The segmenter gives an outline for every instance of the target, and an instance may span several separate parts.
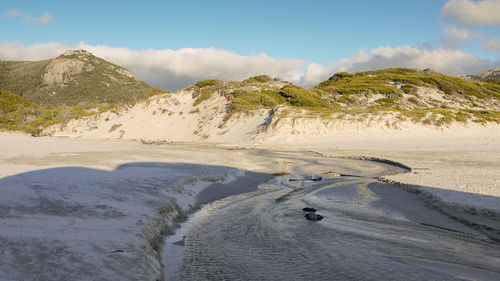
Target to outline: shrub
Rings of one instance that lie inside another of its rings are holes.
[[[324,105],[321,101],[321,96],[317,93],[313,91],[309,90],[293,85],[287,85],[282,88],[279,94],[283,97],[286,98],[287,102],[294,106],[301,107],[320,107]]]
[[[146,98],[148,98],[155,95],[167,93],[172,93],[169,91],[167,91],[157,87],[152,87],[148,89],[146,93]]]
[[[418,105],[420,102],[415,97],[411,97],[407,99],[409,100],[408,101],[416,105]]]
[[[201,88],[201,93],[198,95],[193,104],[195,106],[196,106],[202,102],[209,99],[212,95],[215,92],[212,90],[207,88],[203,88],[202,90]]]
[[[356,100],[355,98],[348,95],[344,95],[346,94],[342,95],[341,95],[336,98],[337,101],[345,104],[351,104],[356,102]]]
[[[389,98],[382,98],[374,101],[384,107],[391,107],[393,106],[395,101],[393,100],[395,99]]]
[[[238,111],[249,110],[265,108],[272,108],[279,104],[286,102],[286,99],[279,95],[279,90],[270,89],[258,91],[254,91],[239,89],[231,94],[230,111]]]
[[[213,80],[205,80],[197,82],[195,85],[196,86],[201,88],[209,86],[214,86],[221,85],[223,82],[220,80],[215,79]]]
[[[413,93],[411,92],[415,89],[414,88],[412,85],[406,84],[401,86],[401,90],[405,93],[408,94]]]
[[[258,76],[254,76],[242,81],[242,83],[264,83],[272,80],[272,78],[270,76],[266,75],[260,75]]]
[[[360,94],[368,92],[390,95],[398,90],[389,82],[395,82],[404,84],[400,89],[406,93],[413,93],[415,87],[420,86],[435,87],[441,90],[447,95],[467,95],[482,98],[489,97],[500,98],[500,84],[490,80],[481,84],[477,82],[468,81],[438,73],[419,71],[414,69],[398,68],[391,68],[374,71],[359,72],[353,75],[346,73],[338,73],[327,80],[320,83],[314,88],[322,92],[327,92],[339,94]]]
[[[346,72],[338,72],[340,73],[336,73],[331,77],[328,79],[331,80],[336,81],[343,78],[349,77],[353,77],[355,75],[351,74],[350,74]]]

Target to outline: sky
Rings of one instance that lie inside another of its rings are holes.
[[[452,75],[473,74],[483,70],[500,66],[500,0],[423,0],[415,1],[387,0],[381,1],[359,0],[344,1],[296,0],[284,1],[280,0],[184,1],[89,1],[0,1],[0,60],[36,60],[56,57],[68,49],[85,49],[97,56],[130,69],[138,78],[156,86],[171,90],[182,88],[204,79],[241,80],[254,75],[266,74],[304,86],[310,87],[340,71],[352,72],[393,67],[430,68]]]

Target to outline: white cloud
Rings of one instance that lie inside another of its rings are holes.
[[[0,59],[30,60],[45,59],[56,57],[68,49],[85,49],[97,56],[127,68],[134,72],[138,78],[156,86],[171,90],[175,90],[191,85],[200,80],[216,78],[224,80],[241,80],[255,75],[266,74],[308,87],[312,86],[326,79],[335,73],[341,71],[353,72],[393,67],[407,67],[421,69],[430,68],[449,74],[472,74],[490,68],[499,66],[498,62],[491,63],[487,60],[482,60],[472,54],[456,49],[444,49],[428,50],[415,46],[393,47],[387,46],[374,49],[369,52],[361,50],[353,57],[335,61],[326,66],[302,60],[273,58],[263,54],[248,56],[240,55],[230,51],[211,48],[186,48],[175,50],[168,49],[160,50],[131,50],[127,48],[114,47],[103,45],[91,45],[83,43],[72,46],[55,43],[38,44],[26,47],[20,44],[12,43],[0,43]]]
[[[53,21],[53,17],[52,17],[50,12],[46,12],[40,17],[36,18],[32,18],[28,16],[26,16],[25,18],[26,21],[31,22],[42,24],[47,24],[52,21]],[[26,18],[27,17],[27,20]]]
[[[14,19],[21,18],[24,22],[31,23],[41,24],[44,25],[49,23],[53,21],[54,20],[50,12],[46,12],[40,17],[34,18],[30,16],[30,15],[16,9],[11,9],[6,12],[5,17]]]
[[[482,46],[484,50],[490,53],[496,52],[500,52],[500,38],[493,36],[487,34],[481,31],[473,30],[469,28],[465,27],[461,27],[454,25],[448,25],[443,28],[443,31],[446,36],[441,41],[441,47],[447,49],[461,49],[463,44],[475,45]]]
[[[473,74],[483,70],[488,69],[494,66],[498,66],[498,62],[492,63],[487,60],[481,60],[476,56],[457,49],[446,49],[426,50],[416,46],[407,46],[394,48],[387,46],[374,49],[369,53],[364,50],[360,50],[354,57],[340,60],[332,63],[327,67],[318,68],[316,65],[312,71],[307,71],[304,75],[305,79],[301,81],[303,85],[311,86],[330,77],[334,73],[343,71],[350,72],[373,70],[397,67],[403,67],[421,69],[431,68],[437,71],[453,75],[468,74]],[[313,72],[315,78],[308,81],[307,77],[311,75]]]
[[[339,61],[339,66],[347,70],[364,70],[385,68],[394,67],[407,67],[420,69],[431,68],[440,72],[456,75],[457,74],[467,74],[476,72],[488,68],[491,63],[487,60],[482,60],[472,54],[456,49],[448,50],[448,49],[424,50],[415,46],[407,46],[394,48],[387,46],[373,49],[369,55],[363,51],[353,58]]]
[[[457,40],[468,40],[471,36],[471,32],[468,28],[459,27],[455,25],[449,25],[444,27],[443,31],[445,35],[449,38],[451,38]]]
[[[241,80],[255,75],[266,74],[293,82],[298,82],[303,75],[297,70],[306,65],[307,61],[295,59],[285,59],[273,58],[263,54],[248,56],[240,55],[230,51],[211,48],[186,48],[175,50],[168,49],[160,50],[131,50],[127,48],[114,47],[103,45],[90,45],[83,43],[72,46],[67,46],[57,43],[38,44],[26,47],[13,43],[0,43],[0,59],[31,60],[52,58],[59,55],[68,49],[85,49],[97,56],[114,63],[125,67],[131,70],[141,79],[151,84],[160,86],[169,89],[176,89],[190,85],[197,81],[206,79]]]
[[[276,77],[297,82],[296,74],[298,69],[308,63],[304,60],[271,58],[265,54],[261,54],[249,56],[243,56],[230,51],[211,48],[184,48],[176,50],[167,49],[161,50],[132,50],[125,48],[119,48],[102,45],[94,46],[80,43],[78,47],[89,51],[97,56],[131,69],[135,73],[147,81],[159,85],[168,85],[168,88],[178,88],[186,86],[200,80],[216,78],[226,80],[241,80],[256,75],[265,74]]]
[[[64,52],[72,47],[58,43],[54,42],[48,43],[42,43],[29,46],[25,47],[24,45],[16,43],[12,43],[0,42],[0,59],[5,60],[40,60],[52,58],[58,56]]]
[[[443,17],[455,19],[459,23],[463,25],[500,25],[500,0],[485,0],[476,2],[468,0],[449,0],[443,7],[441,13]]]
[[[16,18],[22,15],[21,14],[17,9],[12,9],[7,11],[5,16],[8,18]]]

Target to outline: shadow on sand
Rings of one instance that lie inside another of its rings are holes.
[[[140,280],[160,278],[163,271],[160,261],[151,261],[157,254],[144,252],[144,230],[152,220],[163,219],[167,226],[176,219],[168,214],[158,217],[162,210],[180,211],[180,207],[185,209],[194,208],[197,204],[210,202],[231,195],[257,190],[258,185],[272,178],[271,174],[242,171],[232,167],[160,162],[133,162],[118,166],[115,170],[104,170],[81,167],[61,167],[31,171],[0,179],[0,276],[13,280]],[[432,192],[420,191],[412,187],[402,186],[406,190],[413,192],[429,206],[439,210],[454,218],[485,231],[493,239],[499,239],[500,222],[497,213],[446,204],[431,196]],[[500,206],[500,198],[455,191],[444,191],[436,188],[426,187],[430,191],[434,189],[441,194],[446,193],[454,198],[464,198],[465,202],[479,200]],[[228,182],[236,176],[236,181]],[[390,194],[377,194],[382,197]]]

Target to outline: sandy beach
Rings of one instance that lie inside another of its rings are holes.
[[[417,194],[423,202],[434,209],[469,225],[477,224],[494,230],[484,232],[491,237],[497,239],[500,192],[498,166],[500,162],[500,145],[496,141],[499,131],[489,130],[487,137],[465,138],[460,134],[448,134],[441,143],[435,139],[442,132],[409,142],[390,134],[372,138],[356,131],[356,140],[349,143],[347,133],[337,143],[331,138],[322,143],[298,136],[283,140],[258,141],[235,144],[222,143],[174,144],[144,144],[135,141],[45,137],[34,138],[20,133],[0,133],[0,186],[3,190],[1,217],[2,275],[29,279],[37,274],[55,280],[63,275],[83,279],[82,273],[99,264],[99,274],[90,274],[94,280],[112,278],[138,262],[146,266],[135,267],[131,275],[146,279],[163,278],[164,270],[161,260],[161,237],[176,230],[179,222],[201,202],[208,202],[234,194],[256,190],[256,185],[272,177],[276,173],[290,173],[306,159],[326,159],[333,162],[345,159],[367,159],[390,160],[411,168],[411,172],[382,176],[379,180],[392,183]],[[236,191],[223,184],[247,177],[254,187],[242,187]],[[300,173],[327,173],[332,171],[311,168]],[[40,265],[37,261],[51,253],[57,256]],[[18,251],[26,247],[32,247],[30,253],[19,256]],[[56,265],[59,270],[50,272],[43,268]],[[22,264],[31,270],[16,268],[13,264]],[[331,166],[335,173],[348,173]],[[20,232],[28,233],[20,237],[11,236]],[[45,252],[47,247],[54,248],[54,252]],[[480,221],[473,214],[482,213]],[[74,269],[74,261],[80,265]]]
[[[222,1],[132,2],[122,6],[110,1],[82,3],[27,0],[0,8],[0,26],[6,26],[0,45],[0,281],[95,281],[304,280],[500,280],[500,0],[381,1]]]

